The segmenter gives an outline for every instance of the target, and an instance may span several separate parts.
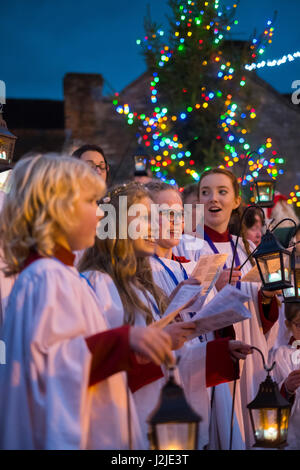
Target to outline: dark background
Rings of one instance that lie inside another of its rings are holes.
[[[145,71],[145,65],[135,39],[143,37],[143,21],[147,11],[147,4],[150,4],[152,17],[164,26],[166,22],[165,16],[168,11],[167,0],[112,0],[107,2],[99,0],[2,0],[0,8],[0,42],[1,46],[0,79],[6,82],[7,98],[40,98],[63,99],[62,81],[64,74],[68,72],[101,73],[106,80],[105,92],[110,93],[108,82],[114,91],[119,91]],[[282,55],[300,50],[300,30],[299,26],[300,8],[300,0],[241,0],[237,10],[238,25],[232,28],[232,38],[247,40],[256,27],[260,33],[264,29],[267,20],[273,17],[274,10],[278,10],[273,42],[262,59],[279,59]],[[300,78],[300,58],[291,63],[272,68],[265,67],[258,74],[281,93],[291,93],[291,83]],[[219,4],[232,4],[233,0],[221,0]]]

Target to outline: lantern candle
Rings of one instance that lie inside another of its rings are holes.
[[[200,417],[189,405],[186,399],[182,388],[174,381],[174,368],[169,368],[169,379],[162,389],[159,401],[156,407],[148,418],[149,426],[149,434],[150,448],[153,450],[196,450],[198,442],[198,429]]]
[[[274,427],[269,427],[268,429],[264,430],[264,435],[265,439],[267,439],[272,441],[277,439],[278,433],[276,428]]]

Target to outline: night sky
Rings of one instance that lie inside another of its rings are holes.
[[[66,72],[101,73],[115,91],[120,91],[127,85],[145,71],[145,64],[135,40],[143,36],[143,20],[147,10],[147,3],[151,6],[152,17],[164,27],[166,20],[165,16],[168,11],[167,0],[86,0],[82,1],[74,0],[5,0],[1,2],[0,17],[0,42],[1,46],[0,79],[5,81],[8,98],[38,98],[63,99],[62,80]],[[300,0],[241,0],[237,12],[238,25],[233,28],[232,38],[247,40],[255,28],[262,31],[268,19],[272,18],[274,10],[278,10],[273,43],[263,57],[265,59],[279,58],[286,53],[292,53],[300,50],[300,30],[299,26],[300,8]],[[281,93],[291,93],[291,83],[295,80],[300,80],[300,59],[296,59],[293,63],[274,68],[266,68],[259,74]],[[229,0],[221,0],[220,4],[232,4]]]

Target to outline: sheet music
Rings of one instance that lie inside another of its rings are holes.
[[[249,296],[244,294],[234,286],[227,285],[220,291],[219,291],[211,301],[199,310],[197,310],[201,304],[201,299],[197,298],[194,304],[189,307],[189,311],[198,312],[192,317],[192,321],[196,323],[196,330],[188,339],[192,339],[200,335],[217,330],[241,321],[251,318],[251,312],[243,305],[249,298]],[[191,318],[187,319],[185,315],[186,311],[185,310],[179,315],[184,315],[183,319],[191,322]]]
[[[203,289],[202,292],[203,295],[207,294],[213,287],[228,257],[228,254],[211,254],[207,255],[201,255],[190,277],[196,278],[200,282]]]

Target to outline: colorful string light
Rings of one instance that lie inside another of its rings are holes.
[[[291,54],[283,55],[280,59],[276,59],[264,61],[262,61],[258,63],[254,63],[245,65],[245,69],[249,71],[254,71],[252,70],[263,68],[267,66],[268,67],[272,67],[279,66],[286,63],[287,62],[293,62],[295,59],[300,58],[300,52],[298,51]]]
[[[295,185],[293,191],[290,192],[288,201],[286,202],[291,205],[294,204],[297,206],[295,207],[300,207],[300,187],[299,185]]]

